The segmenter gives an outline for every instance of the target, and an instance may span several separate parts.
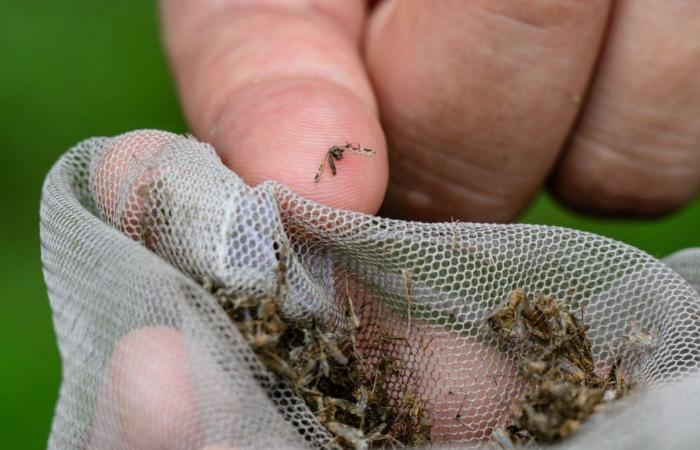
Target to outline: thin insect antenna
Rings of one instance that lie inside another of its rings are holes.
[[[466,395],[465,395],[462,401],[459,409],[457,415],[460,416],[465,402],[466,400]]]
[[[350,149],[354,152],[367,157],[372,156],[376,153],[373,149],[367,148],[362,147],[361,143],[358,142],[358,144],[356,147],[349,144],[345,147],[349,149]]]
[[[455,420],[456,420],[463,425],[467,425],[461,420],[462,416],[461,413],[467,398],[467,395],[464,396],[459,409],[455,416]]]
[[[421,346],[421,348],[420,346],[421,351],[425,351],[435,339],[435,338],[434,334],[426,343],[423,338],[423,333],[419,333],[419,342]]]

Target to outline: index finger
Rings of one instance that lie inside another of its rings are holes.
[[[161,0],[161,12],[165,41],[186,115],[195,135],[215,146],[224,163],[253,185],[268,179],[277,180],[303,196],[334,207],[372,213],[377,211],[383,198],[388,176],[385,139],[379,123],[375,99],[360,56],[359,39],[365,16],[365,1],[359,0],[338,2],[330,0],[258,1],[234,0]],[[347,143],[373,149],[376,153],[373,158],[348,157],[339,163],[336,177],[327,169],[319,183],[314,182],[315,173],[330,147]]]

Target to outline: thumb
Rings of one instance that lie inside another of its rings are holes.
[[[214,146],[225,163],[252,186],[270,178],[276,180],[303,196],[330,206],[370,213],[377,211],[383,199],[388,177],[385,139],[379,123],[376,103],[360,56],[359,39],[365,16],[365,1],[342,2],[299,0],[291,2],[227,0],[223,1],[182,0],[178,2],[163,0],[161,4],[165,41],[186,115],[196,135]],[[330,147],[347,143],[373,149],[375,156],[367,159],[347,151],[342,161],[337,161],[337,177],[327,167],[317,184],[314,178]]]

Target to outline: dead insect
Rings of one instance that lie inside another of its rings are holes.
[[[626,353],[625,349],[623,348],[622,352],[615,350],[611,344],[608,344],[609,352],[612,357],[613,361],[604,380],[603,388],[605,389],[603,397],[603,402],[608,402],[620,398],[628,393],[631,387],[623,374],[622,366]]]
[[[587,336],[588,326],[567,309],[566,305],[551,297],[536,295],[534,301],[530,301],[522,288],[511,292],[508,302],[489,316],[487,322],[503,350],[513,352],[519,372],[528,382],[531,389],[518,399],[511,410],[510,425],[494,432],[493,437],[504,449],[533,442],[544,443],[559,441],[576,432],[583,421],[596,411],[602,402],[622,397],[628,390],[619,368],[622,362],[622,358],[617,358],[606,376],[599,376],[595,371],[591,342]],[[645,341],[645,335],[633,326],[634,337],[627,340]]]
[[[501,428],[496,428],[491,435],[491,436],[503,449],[508,450],[514,450],[516,447],[516,443],[512,436],[512,432],[508,430]]]
[[[298,374],[292,369],[292,367],[277,354],[269,351],[263,351],[258,353],[266,366],[283,379],[294,380],[298,378]]]
[[[342,366],[347,365],[349,361],[348,359],[339,348],[337,344],[337,340],[328,338],[330,337],[325,334],[317,329],[319,340],[323,347],[334,360],[338,364]]]
[[[312,358],[309,358],[301,370],[296,380],[294,380],[294,387],[297,389],[302,389],[309,385],[317,378],[317,374],[314,372],[317,366],[317,361]]]
[[[348,281],[348,276],[345,272],[345,286],[346,294],[348,305],[348,309],[347,313],[350,323],[350,332],[355,331],[359,329],[361,324],[360,320],[357,316],[351,294],[350,293]]]
[[[655,347],[657,339],[657,332],[647,332],[634,320],[630,320],[629,323],[632,332],[627,338],[627,344],[630,349],[644,352],[649,351]]]
[[[389,435],[383,434],[384,428],[386,428],[386,424],[381,424],[371,430],[366,434],[360,429],[337,422],[329,422],[326,426],[330,431],[347,444],[356,450],[368,450],[375,442],[382,441],[387,441],[392,443],[397,441]],[[400,446],[402,444],[398,442]]]
[[[345,281],[347,294],[346,325],[332,332],[323,330],[313,321],[292,321],[281,315],[285,288],[285,254],[282,250],[277,272],[279,285],[270,293],[260,296],[250,295],[232,296],[209,280],[202,280],[206,288],[215,296],[244,339],[266,367],[293,390],[313,411],[317,419],[327,428],[331,435],[326,445],[335,443],[345,449],[381,448],[428,443],[430,439],[430,427],[423,399],[417,396],[413,372],[408,371],[405,362],[391,354],[391,349],[411,347],[405,338],[384,331],[376,340],[378,353],[375,360],[373,354],[363,354],[357,347],[356,336],[362,325],[356,313],[347,276]],[[403,403],[391,405],[391,389],[398,389],[399,382],[404,385]],[[406,372],[407,378],[400,377]]]
[[[327,403],[352,415],[358,418],[362,418],[364,415],[364,411],[359,404],[346,400],[338,398],[332,398],[328,397],[326,401]]]
[[[334,145],[329,148],[314,178],[314,182],[318,184],[324,168],[327,162],[334,177],[338,173],[335,165],[335,161],[339,161],[343,159],[343,154],[347,151],[351,151],[367,157],[374,156],[375,151],[371,149],[362,147],[361,145],[354,147],[350,142],[342,146],[338,145]]]
[[[509,299],[508,304],[494,311],[487,319],[489,326],[497,333],[507,340],[515,341],[523,338],[524,331],[520,312],[522,308],[522,304],[527,301],[524,291],[521,288],[512,292]]]
[[[621,372],[620,367],[622,360],[621,356],[616,356],[614,361],[609,371],[605,381],[605,391],[603,395],[603,401],[606,402],[617,399],[626,393],[628,387]]]
[[[357,400],[356,407],[359,414],[358,414],[361,420],[360,423],[360,429],[364,428],[365,417],[368,404],[369,400],[369,393],[367,387],[362,385],[357,388],[353,394],[355,399]]]
[[[249,345],[255,350],[259,350],[259,349],[273,345],[277,343],[279,339],[279,334],[270,334],[266,333],[263,329],[262,324],[256,323],[254,328],[254,332],[250,334],[244,334],[244,336]]]
[[[538,360],[530,360],[523,358],[521,360],[521,367],[520,367],[522,371],[529,375],[531,374],[540,375],[544,374],[548,368],[548,364],[544,361]]]

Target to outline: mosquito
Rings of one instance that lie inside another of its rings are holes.
[[[318,184],[324,168],[327,162],[334,177],[337,173],[335,162],[343,159],[343,156],[346,151],[350,151],[368,157],[374,156],[375,151],[371,149],[362,147],[358,142],[358,146],[354,147],[351,143],[347,143],[344,145],[334,145],[330,147],[324,156],[323,160],[313,181]]]

